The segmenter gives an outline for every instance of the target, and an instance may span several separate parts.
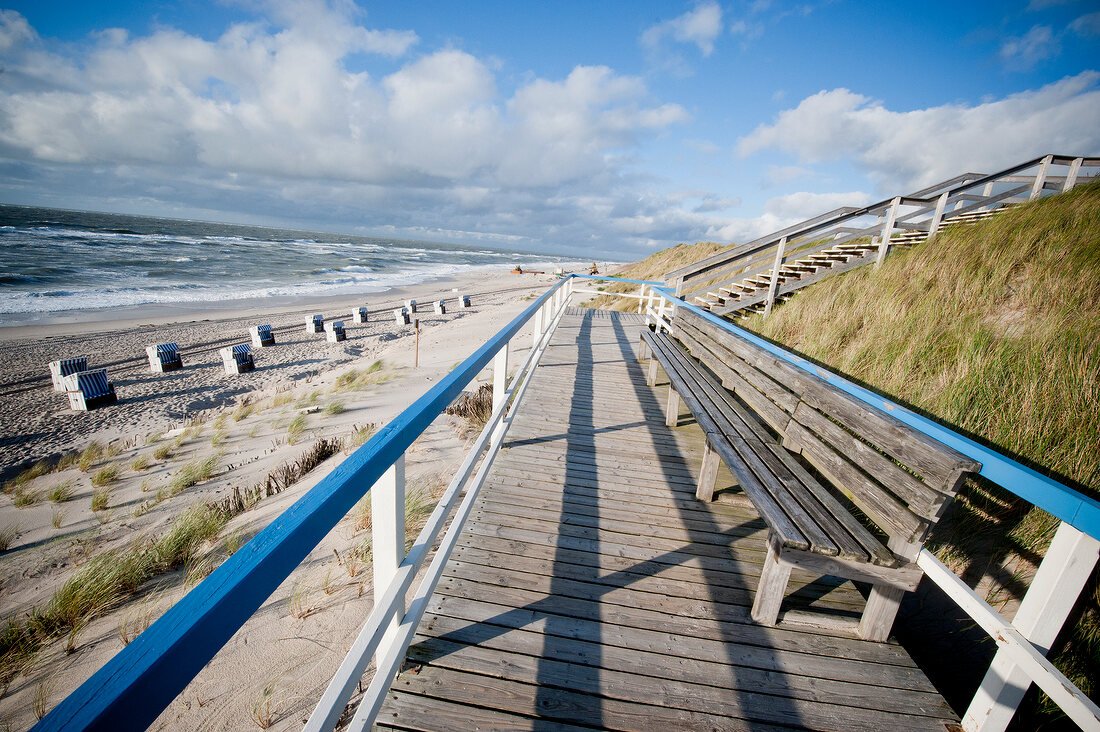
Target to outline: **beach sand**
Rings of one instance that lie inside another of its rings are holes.
[[[105,552],[121,552],[165,534],[186,509],[261,483],[273,471],[298,459],[321,438],[344,439],[346,447],[283,492],[266,498],[234,519],[185,566],[157,577],[70,636],[55,637],[42,648],[29,668],[10,680],[0,697],[0,723],[21,730],[36,722],[36,711],[52,708],[204,576],[332,470],[354,449],[354,435],[365,426],[382,427],[520,312],[556,278],[500,272],[434,282],[353,301],[300,304],[277,313],[250,311],[150,320],[71,323],[0,330],[0,410],[2,463],[10,480],[17,466],[100,443],[106,451],[82,470],[77,466],[33,478],[0,498],[0,528],[15,534],[0,557],[0,619],[17,618],[46,605],[66,580]],[[359,511],[346,516],[161,716],[154,729],[299,729],[372,608],[369,531]],[[464,456],[468,436],[460,419],[441,415],[407,453],[407,490],[426,506],[444,488]],[[87,354],[90,367],[106,366],[119,395],[119,403],[85,413],[69,411],[65,395],[53,392],[46,365],[49,360]],[[276,347],[255,350],[257,370],[237,376],[224,375],[217,349],[227,344],[248,342],[248,326],[267,322],[275,326]],[[143,348],[166,340],[179,343],[185,368],[165,374],[150,374]],[[344,321],[349,338],[335,345],[304,331],[304,317],[316,312]],[[419,365],[414,368],[414,328],[397,324],[390,311],[408,297],[420,302]],[[186,466],[214,458],[213,477],[180,491],[171,488]],[[106,483],[107,509],[92,511],[93,478],[106,468],[118,474]],[[512,363],[519,365],[531,343],[522,335],[514,341]],[[355,325],[348,313],[361,304],[370,309],[370,323]],[[472,309],[458,309],[454,289],[473,297]],[[429,301],[447,298],[448,314],[435,315]],[[413,511],[412,537],[430,510]],[[337,383],[353,369],[361,378],[356,386]],[[65,501],[47,498],[60,485]],[[478,379],[489,381],[491,366]]]

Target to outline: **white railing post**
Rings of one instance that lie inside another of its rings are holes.
[[[901,197],[895,197],[892,201],[887,211],[886,219],[880,236],[879,249],[876,260],[876,267],[880,267],[886,256],[889,246],[890,236],[893,230],[901,200]]]
[[[665,314],[668,302],[666,298],[662,297],[659,297],[657,312],[657,332],[661,332],[663,330],[667,330],[667,327],[665,319]]]
[[[1062,522],[1011,624],[1044,655],[1048,652],[1090,576],[1100,554],[1100,541]],[[963,719],[963,728],[969,732],[1001,732],[1006,729],[1022,699],[1032,682],[1030,676],[1016,664],[1005,650],[1001,649],[997,653]]]
[[[505,392],[507,388],[507,377],[510,343],[506,341],[501,347],[494,358],[493,365],[493,409],[496,410],[505,398]]]
[[[1066,192],[1075,187],[1078,175],[1083,162],[1083,158],[1079,157],[1072,161],[1063,186],[1062,192]]]
[[[370,491],[371,505],[374,600],[377,604],[385,593],[405,556],[405,459],[403,453],[379,479]],[[377,651],[379,657],[385,657],[393,642],[404,614],[403,605],[390,621]]]
[[[987,198],[991,196],[994,188],[994,181],[988,181],[983,188],[982,195],[983,198]],[[976,210],[981,211],[988,211],[990,206],[983,206]],[[961,200],[959,204],[964,204]]]
[[[943,214],[949,197],[949,192],[945,191],[938,198],[934,214],[930,223],[928,234],[928,239],[932,238],[941,226]]]
[[[1043,158],[1038,171],[1029,196],[1029,201],[1039,197],[1044,187],[1045,181],[1053,156],[1048,155]]]
[[[640,285],[638,292],[638,297],[639,301],[638,306],[638,313],[641,314],[645,312],[645,302],[644,297],[645,289],[646,285]]]
[[[540,339],[542,331],[543,308],[539,307],[533,315],[532,320],[533,329],[532,330],[532,349],[536,348]]]
[[[777,244],[776,254],[774,260],[771,278],[767,295],[763,317],[768,317],[774,305],[775,300],[778,287],[779,275],[780,269],[782,265],[784,253],[788,238],[784,235]]]

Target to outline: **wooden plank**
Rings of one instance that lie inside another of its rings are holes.
[[[518,730],[546,730],[550,732],[590,732],[591,727],[582,727],[526,716],[410,693],[403,689],[395,688],[388,693],[389,700],[375,727],[380,730],[394,729],[433,732],[443,729],[473,729],[482,732],[512,732]]]
[[[593,649],[598,668],[556,660],[548,654],[538,658],[521,653],[485,649],[428,636],[420,636],[411,660],[429,659],[433,666],[484,676],[493,676],[538,686],[542,696],[547,688],[598,695],[591,705],[598,707],[606,700],[617,700],[643,706],[658,704],[668,713],[703,708],[713,715],[776,724],[796,724],[813,728],[835,728],[881,730],[886,728],[928,730],[942,717],[951,714],[942,700],[930,695],[901,694],[896,701],[898,709],[891,713],[859,706],[860,702],[866,703],[867,689],[829,681],[819,682],[817,698],[801,698],[797,705],[786,702],[788,678],[738,669],[737,674],[716,666],[714,670],[724,670],[724,686],[688,682],[681,679],[646,675],[643,660],[631,654],[621,657],[627,670],[617,670],[604,660],[603,648]],[[940,713],[938,717],[928,718],[934,709]],[[832,702],[821,698],[833,694]]]

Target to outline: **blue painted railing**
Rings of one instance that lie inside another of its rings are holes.
[[[35,726],[34,730],[105,730],[142,729],[149,726],[311,551],[370,489],[384,473],[538,311],[568,281],[568,277],[555,284],[512,321],[381,430],[225,562],[58,705]]]
[[[654,289],[676,308],[684,308],[704,318],[713,324],[737,335],[801,369],[816,376],[869,405],[886,412],[915,429],[982,463],[981,475],[1077,529],[1095,538],[1100,538],[1100,502],[1093,499],[1010,458],[825,369],[713,314],[686,302],[662,288]]]

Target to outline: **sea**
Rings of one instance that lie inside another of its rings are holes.
[[[278,303],[379,292],[472,271],[561,261],[555,256],[489,248],[198,221],[64,210],[0,204],[0,326],[69,318],[58,316],[114,309],[149,311],[229,307],[251,300]]]

